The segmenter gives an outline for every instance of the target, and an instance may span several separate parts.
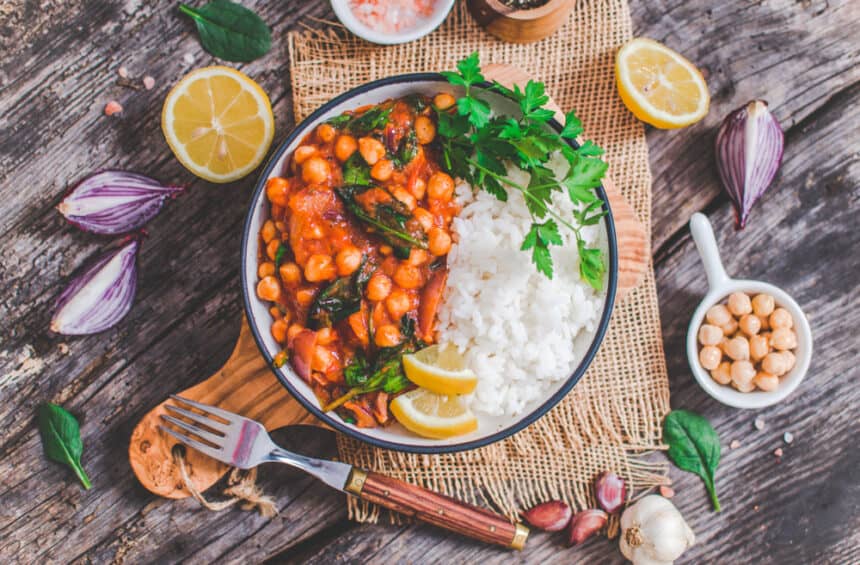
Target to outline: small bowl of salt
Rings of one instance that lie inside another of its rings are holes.
[[[385,45],[405,43],[423,37],[437,28],[444,20],[454,5],[454,0],[331,0],[332,7],[337,17],[346,28],[354,34],[370,42]]]

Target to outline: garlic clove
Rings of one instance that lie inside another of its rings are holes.
[[[595,534],[607,525],[608,517],[607,513],[602,510],[596,509],[589,509],[577,513],[573,517],[568,528],[568,545],[579,545]]]
[[[781,163],[784,144],[784,136],[779,123],[768,109],[766,101],[754,100],[730,113],[721,124],[715,143],[717,167],[723,186],[731,199],[735,208],[738,228],[743,229],[748,219],[750,210],[771,183]]]
[[[622,553],[636,565],[671,565],[689,547],[695,543],[695,536],[680,513],[668,499],[658,495],[648,495],[626,509],[621,518],[621,532],[619,546]]]
[[[612,514],[623,506],[626,496],[626,486],[624,480],[614,473],[608,472],[603,472],[597,479],[594,485],[595,495],[600,507],[608,513]]]
[[[570,520],[572,515],[572,511],[568,505],[562,501],[551,501],[534,506],[522,514],[524,519],[533,526],[546,531],[559,531],[565,528]]]

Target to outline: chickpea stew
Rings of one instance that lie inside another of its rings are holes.
[[[287,161],[283,175],[269,179],[265,188],[271,211],[260,232],[257,296],[271,303],[271,335],[284,348],[275,358],[276,367],[290,362],[296,373],[312,387],[325,411],[335,410],[345,421],[365,428],[391,423],[389,403],[396,395],[415,387],[404,376],[401,357],[435,342],[436,314],[444,292],[448,273],[445,259],[452,245],[451,221],[460,212],[454,197],[454,179],[441,169],[434,141],[436,133],[435,109],[441,112],[455,105],[452,95],[440,94],[433,98],[416,95],[356,109],[322,123],[306,136]]]

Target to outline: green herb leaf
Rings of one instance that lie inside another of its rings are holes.
[[[466,84],[471,85],[485,80],[484,76],[481,74],[480,67],[479,55],[477,51],[475,51],[466,58],[457,63],[457,68]]]
[[[469,123],[478,128],[482,127],[488,123],[490,118],[490,109],[489,104],[482,100],[471,97],[464,97],[457,100],[458,113],[463,116],[467,116]]]
[[[583,131],[583,127],[580,119],[575,114],[575,112],[571,111],[565,115],[565,124],[560,135],[562,137],[568,139],[574,139],[580,135]]]
[[[400,142],[397,150],[392,160],[396,168],[402,168],[414,159],[418,152],[418,145],[417,138],[413,130],[410,129],[403,137]]]
[[[409,250],[405,243],[410,246],[424,249],[428,247],[426,236],[423,232],[413,234],[406,231],[405,224],[409,217],[408,212],[402,204],[392,197],[390,202],[386,204],[376,204],[372,211],[366,211],[355,198],[369,187],[354,185],[344,185],[335,189],[336,194],[341,198],[349,212],[359,220],[376,229],[378,235],[391,244],[398,256],[402,258],[404,247],[407,258]]]
[[[58,405],[46,402],[38,407],[38,425],[44,450],[47,457],[70,467],[86,489],[91,489],[90,481],[80,462],[83,449],[78,422],[74,416]]]
[[[363,186],[371,186],[373,183],[370,172],[371,169],[357,150],[351,155],[343,165],[343,182],[346,184],[351,184]]]
[[[275,255],[274,262],[276,271],[280,267],[282,260],[289,250],[287,245],[282,242],[277,249]]]
[[[214,0],[199,8],[193,8],[185,4],[179,4],[179,10],[194,19],[203,46],[210,54],[225,60],[235,62],[249,62],[264,56],[271,49],[271,31],[264,21],[253,11],[228,0]]]
[[[367,382],[369,376],[367,362],[363,354],[361,351],[357,351],[351,362],[344,368],[344,378],[347,385],[351,387],[359,387],[363,385]]]
[[[603,254],[599,249],[588,248],[581,239],[577,241],[578,252],[580,257],[580,268],[579,270],[581,278],[596,290],[600,290],[602,288],[605,269]]]
[[[551,279],[553,276],[553,263],[549,247],[549,245],[561,245],[563,241],[560,235],[558,225],[551,219],[543,223],[533,223],[523,242],[522,250],[532,249],[532,260],[538,271],[544,274]]]
[[[703,480],[708,491],[715,511],[720,512],[720,506],[715,489],[715,472],[719,463],[721,452],[719,437],[714,429],[706,419],[698,414],[685,410],[673,410],[666,417],[664,421],[663,442],[669,445],[668,456],[680,469],[699,475]]]
[[[347,123],[346,128],[352,133],[356,135],[366,135],[372,131],[384,128],[393,109],[392,107],[386,109],[376,106],[371,108],[359,115],[354,117]]]
[[[352,116],[349,114],[343,114],[336,116],[329,119],[324,123],[326,123],[338,129],[343,129],[352,120]]]

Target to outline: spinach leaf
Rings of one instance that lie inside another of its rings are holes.
[[[329,119],[324,123],[326,123],[338,129],[342,129],[352,120],[352,116],[348,114],[342,114]]]
[[[427,98],[422,95],[418,94],[410,94],[405,97],[404,100],[411,109],[417,113],[421,113],[424,109],[428,107]]]
[[[360,115],[351,117],[350,121],[346,124],[345,128],[355,135],[366,135],[375,130],[381,129],[385,126],[392,111],[393,107],[385,109],[377,106],[369,109]]]
[[[364,255],[358,269],[352,275],[337,279],[319,293],[310,307],[308,315],[308,327],[315,330],[324,327],[329,327],[360,310],[362,297],[366,284],[373,272],[373,268]]]
[[[401,203],[392,197],[389,202],[375,205],[372,211],[365,210],[357,200],[357,196],[369,188],[358,185],[345,185],[335,188],[336,194],[340,197],[349,212],[360,221],[374,228],[381,237],[394,248],[396,255],[400,258],[409,257],[409,246],[428,249],[426,233],[412,234],[406,231],[405,223],[409,218],[409,212]],[[404,242],[410,245],[405,247]]]
[[[708,491],[715,511],[720,512],[720,505],[716,494],[714,475],[720,459],[721,449],[719,438],[716,432],[709,422],[702,416],[693,412],[685,410],[673,410],[666,417],[664,421],[663,442],[669,445],[668,456],[680,469],[699,475],[703,480]]]
[[[370,167],[365,161],[361,155],[356,151],[343,165],[343,180],[344,184],[351,184],[363,186],[371,186],[373,183],[370,173]]]
[[[38,411],[38,425],[44,450],[47,457],[70,467],[86,489],[91,489],[90,481],[80,462],[83,448],[78,423],[74,416],[56,404],[46,403],[39,406]]]
[[[347,385],[351,387],[359,387],[365,384],[369,378],[367,362],[362,352],[361,351],[357,351],[351,362],[344,368],[344,378]]]
[[[414,130],[409,130],[407,134],[404,135],[399,144],[396,152],[392,160],[396,167],[401,168],[411,162],[417,154],[418,144]]]
[[[279,268],[284,257],[288,251],[288,247],[283,243],[281,243],[276,251],[274,261],[276,271]]]
[[[179,4],[179,10],[194,19],[203,46],[209,53],[224,60],[236,62],[250,62],[266,54],[271,49],[271,31],[264,21],[253,11],[228,0],[214,0],[199,8],[193,8],[185,4]]]

